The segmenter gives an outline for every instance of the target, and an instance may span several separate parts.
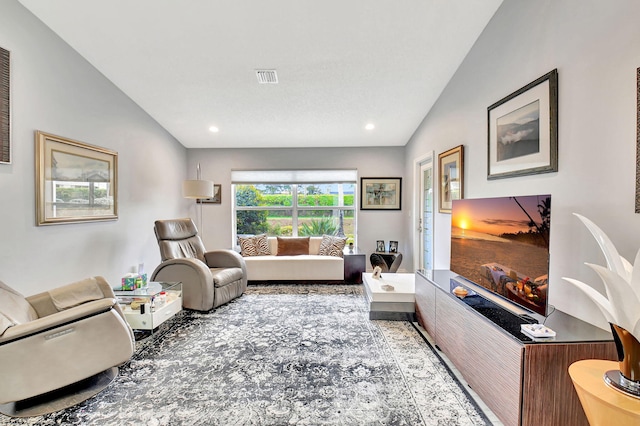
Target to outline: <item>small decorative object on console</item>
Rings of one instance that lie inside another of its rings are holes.
[[[468,291],[463,287],[462,286],[458,286],[453,289],[453,293],[457,296],[462,297],[464,297],[468,295]]]
[[[532,337],[537,338],[548,338],[555,337],[556,335],[555,331],[552,330],[545,326],[541,324],[521,324],[521,331],[526,334]]]
[[[372,278],[376,279],[380,279],[381,278],[381,274],[382,270],[379,266],[376,266],[373,270]]]
[[[385,252],[385,244],[384,240],[378,240],[376,244],[376,251],[379,252]]]
[[[397,253],[398,251],[398,241],[390,241],[389,248],[389,253]]]

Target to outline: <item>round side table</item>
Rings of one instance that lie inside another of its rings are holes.
[[[603,376],[608,370],[619,370],[619,362],[603,360],[581,360],[570,365],[568,371],[588,420],[591,426],[608,425],[625,426],[640,425],[640,399],[625,394],[607,385],[604,381]]]

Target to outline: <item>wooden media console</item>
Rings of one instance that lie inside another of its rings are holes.
[[[545,325],[556,332],[556,337],[549,339],[533,339],[520,332],[520,324],[526,323],[519,314],[519,308],[447,270],[417,271],[415,280],[416,312],[419,322],[432,338],[437,346],[454,364],[469,385],[506,426],[589,425],[568,373],[568,366],[580,359],[597,359],[618,360],[611,333],[558,311],[548,316]],[[470,290],[465,298],[454,295],[452,291],[459,284]]]

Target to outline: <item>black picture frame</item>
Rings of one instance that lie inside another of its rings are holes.
[[[555,69],[488,107],[488,157],[487,176],[488,180],[554,172],[558,171],[558,71]]]
[[[10,52],[0,47],[0,163],[5,164],[11,164],[12,160],[11,137],[10,90]]]
[[[398,177],[386,178],[382,177],[378,178],[372,178],[369,177],[360,179],[360,210],[401,210],[402,192],[402,178]]]
[[[198,199],[196,200],[197,204],[221,204],[221,184],[214,184],[214,196],[211,198],[202,199]]]

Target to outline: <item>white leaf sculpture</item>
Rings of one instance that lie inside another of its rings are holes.
[[[633,265],[620,255],[611,241],[601,229],[588,219],[581,215],[574,213],[589,230],[598,243],[607,261],[607,267],[585,263],[599,275],[603,282],[606,290],[606,297],[585,283],[574,279],[563,277],[563,279],[583,291],[596,305],[600,309],[607,321],[623,328],[630,332],[640,342],[640,249]],[[635,264],[639,267],[634,269]]]

